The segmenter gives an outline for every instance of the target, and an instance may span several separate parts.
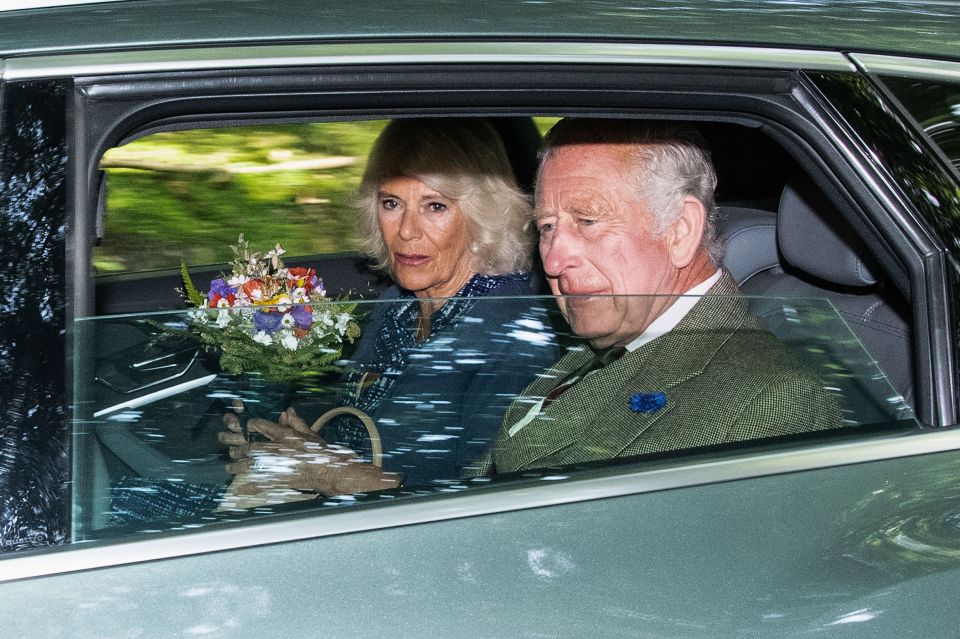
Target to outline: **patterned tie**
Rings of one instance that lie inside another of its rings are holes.
[[[623,347],[613,347],[596,352],[594,356],[583,365],[566,376],[545,398],[541,408],[541,412],[545,411],[551,403],[577,382],[588,374],[605,366],[611,363],[623,355],[627,350]]]

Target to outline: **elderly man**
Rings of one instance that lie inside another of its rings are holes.
[[[745,301],[728,273],[717,267],[721,249],[716,242],[714,192],[716,176],[702,138],[691,126],[621,120],[563,120],[545,139],[536,192],[536,224],[540,237],[539,250],[552,291],[572,329],[591,346],[571,352],[527,388],[509,408],[493,446],[474,472],[492,474],[708,445],[839,426],[839,407],[816,376],[802,368],[786,347],[747,314]]]

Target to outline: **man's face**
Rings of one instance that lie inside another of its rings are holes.
[[[562,312],[573,330],[597,348],[627,344],[642,332],[675,298],[649,296],[676,294],[677,271],[671,263],[666,239],[651,238],[648,207],[629,186],[620,167],[620,158],[627,149],[623,145],[586,144],[556,147],[542,166],[536,197],[536,219],[540,236],[539,249],[553,295],[576,295],[559,301]],[[603,297],[628,294],[644,295],[640,297]]]

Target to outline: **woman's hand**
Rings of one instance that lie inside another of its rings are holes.
[[[267,437],[268,442],[246,442],[237,413],[226,413],[222,419],[229,432],[218,433],[219,442],[229,448],[230,463],[226,465],[226,471],[236,476],[229,490],[239,495],[245,495],[284,488],[317,492],[327,496],[382,490],[400,486],[400,476],[394,473],[386,473],[369,463],[362,462],[353,451],[340,447],[330,446],[305,423],[292,407],[281,413],[278,423],[252,417],[247,423],[247,431],[256,431]]]

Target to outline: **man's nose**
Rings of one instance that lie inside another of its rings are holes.
[[[419,214],[407,207],[402,214],[398,231],[398,235],[402,240],[407,241],[420,238],[421,232],[419,221]]]
[[[549,238],[540,242],[540,252],[544,270],[547,276],[558,277],[576,262],[577,251],[574,239],[564,226],[558,224]]]

